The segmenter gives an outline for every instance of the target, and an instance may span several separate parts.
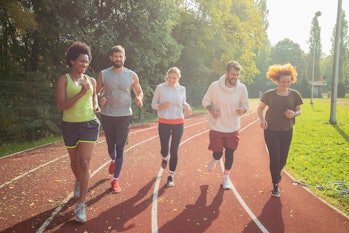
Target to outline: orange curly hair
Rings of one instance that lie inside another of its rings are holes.
[[[270,66],[267,73],[266,74],[267,78],[274,82],[274,83],[278,83],[278,80],[279,82],[281,76],[291,76],[291,83],[295,83],[297,80],[297,72],[295,68],[289,63],[281,65],[279,64],[278,64]]]

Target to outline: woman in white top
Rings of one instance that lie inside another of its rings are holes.
[[[165,78],[165,82],[158,85],[155,90],[151,105],[153,109],[157,111],[159,125],[158,126],[159,137],[160,139],[162,161],[161,165],[164,170],[167,165],[168,160],[170,160],[169,165],[169,175],[167,179],[167,186],[174,186],[174,182],[173,177],[176,169],[178,158],[178,150],[180,141],[183,134],[184,124],[184,111],[186,115],[191,115],[192,111],[190,106],[186,101],[186,88],[178,83],[181,76],[180,70],[176,67],[172,67],[167,72]],[[170,137],[171,139],[170,149],[169,147]]]

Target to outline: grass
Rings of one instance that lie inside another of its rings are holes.
[[[302,109],[302,115],[297,117],[292,144],[290,150],[289,157],[286,169],[297,180],[308,186],[310,190],[348,215],[349,215],[349,113],[349,105],[345,106],[341,104],[337,104],[336,118],[337,124],[329,124],[331,103],[329,99],[316,99],[312,107],[309,101],[305,100]],[[348,99],[338,99],[338,103],[343,102],[349,103]]]
[[[304,99],[304,103],[302,107],[302,115],[297,117],[292,144],[290,150],[288,162],[285,169],[297,180],[308,187],[311,191],[337,208],[349,216],[349,117],[349,98],[339,98],[336,103],[347,103],[348,106],[337,104],[336,116],[337,124],[330,124],[330,99],[314,99],[314,104],[310,105],[309,99]],[[2,156],[57,141],[62,141],[61,137],[56,138],[49,138],[30,143],[20,143],[0,146],[0,156]],[[199,113],[206,110],[198,108],[193,113]],[[259,100],[253,99],[251,102]]]
[[[49,138],[44,138],[36,141],[30,142],[15,143],[3,144],[0,147],[0,157],[1,157],[15,153],[21,151],[31,148],[33,148],[51,143],[59,141],[62,141],[62,137],[51,137]]]

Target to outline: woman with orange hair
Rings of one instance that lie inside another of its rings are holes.
[[[279,64],[270,66],[266,76],[277,85],[277,88],[267,91],[262,95],[258,109],[258,113],[260,120],[260,126],[264,131],[264,138],[269,152],[270,162],[270,169],[273,185],[273,189],[271,195],[275,197],[280,197],[280,189],[279,184],[281,180],[281,172],[286,163],[293,133],[293,126],[295,122],[295,117],[301,115],[301,104],[303,104],[302,98],[299,92],[290,88],[291,84],[296,82],[297,78],[297,73],[295,68],[291,64],[277,65]],[[264,115],[264,109],[268,106],[266,113]]]

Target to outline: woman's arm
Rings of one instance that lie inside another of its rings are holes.
[[[263,102],[260,102],[259,106],[258,107],[257,111],[260,121],[260,127],[264,129],[267,129],[268,125],[267,127],[267,122],[266,122],[264,114],[264,110],[267,105]]]

